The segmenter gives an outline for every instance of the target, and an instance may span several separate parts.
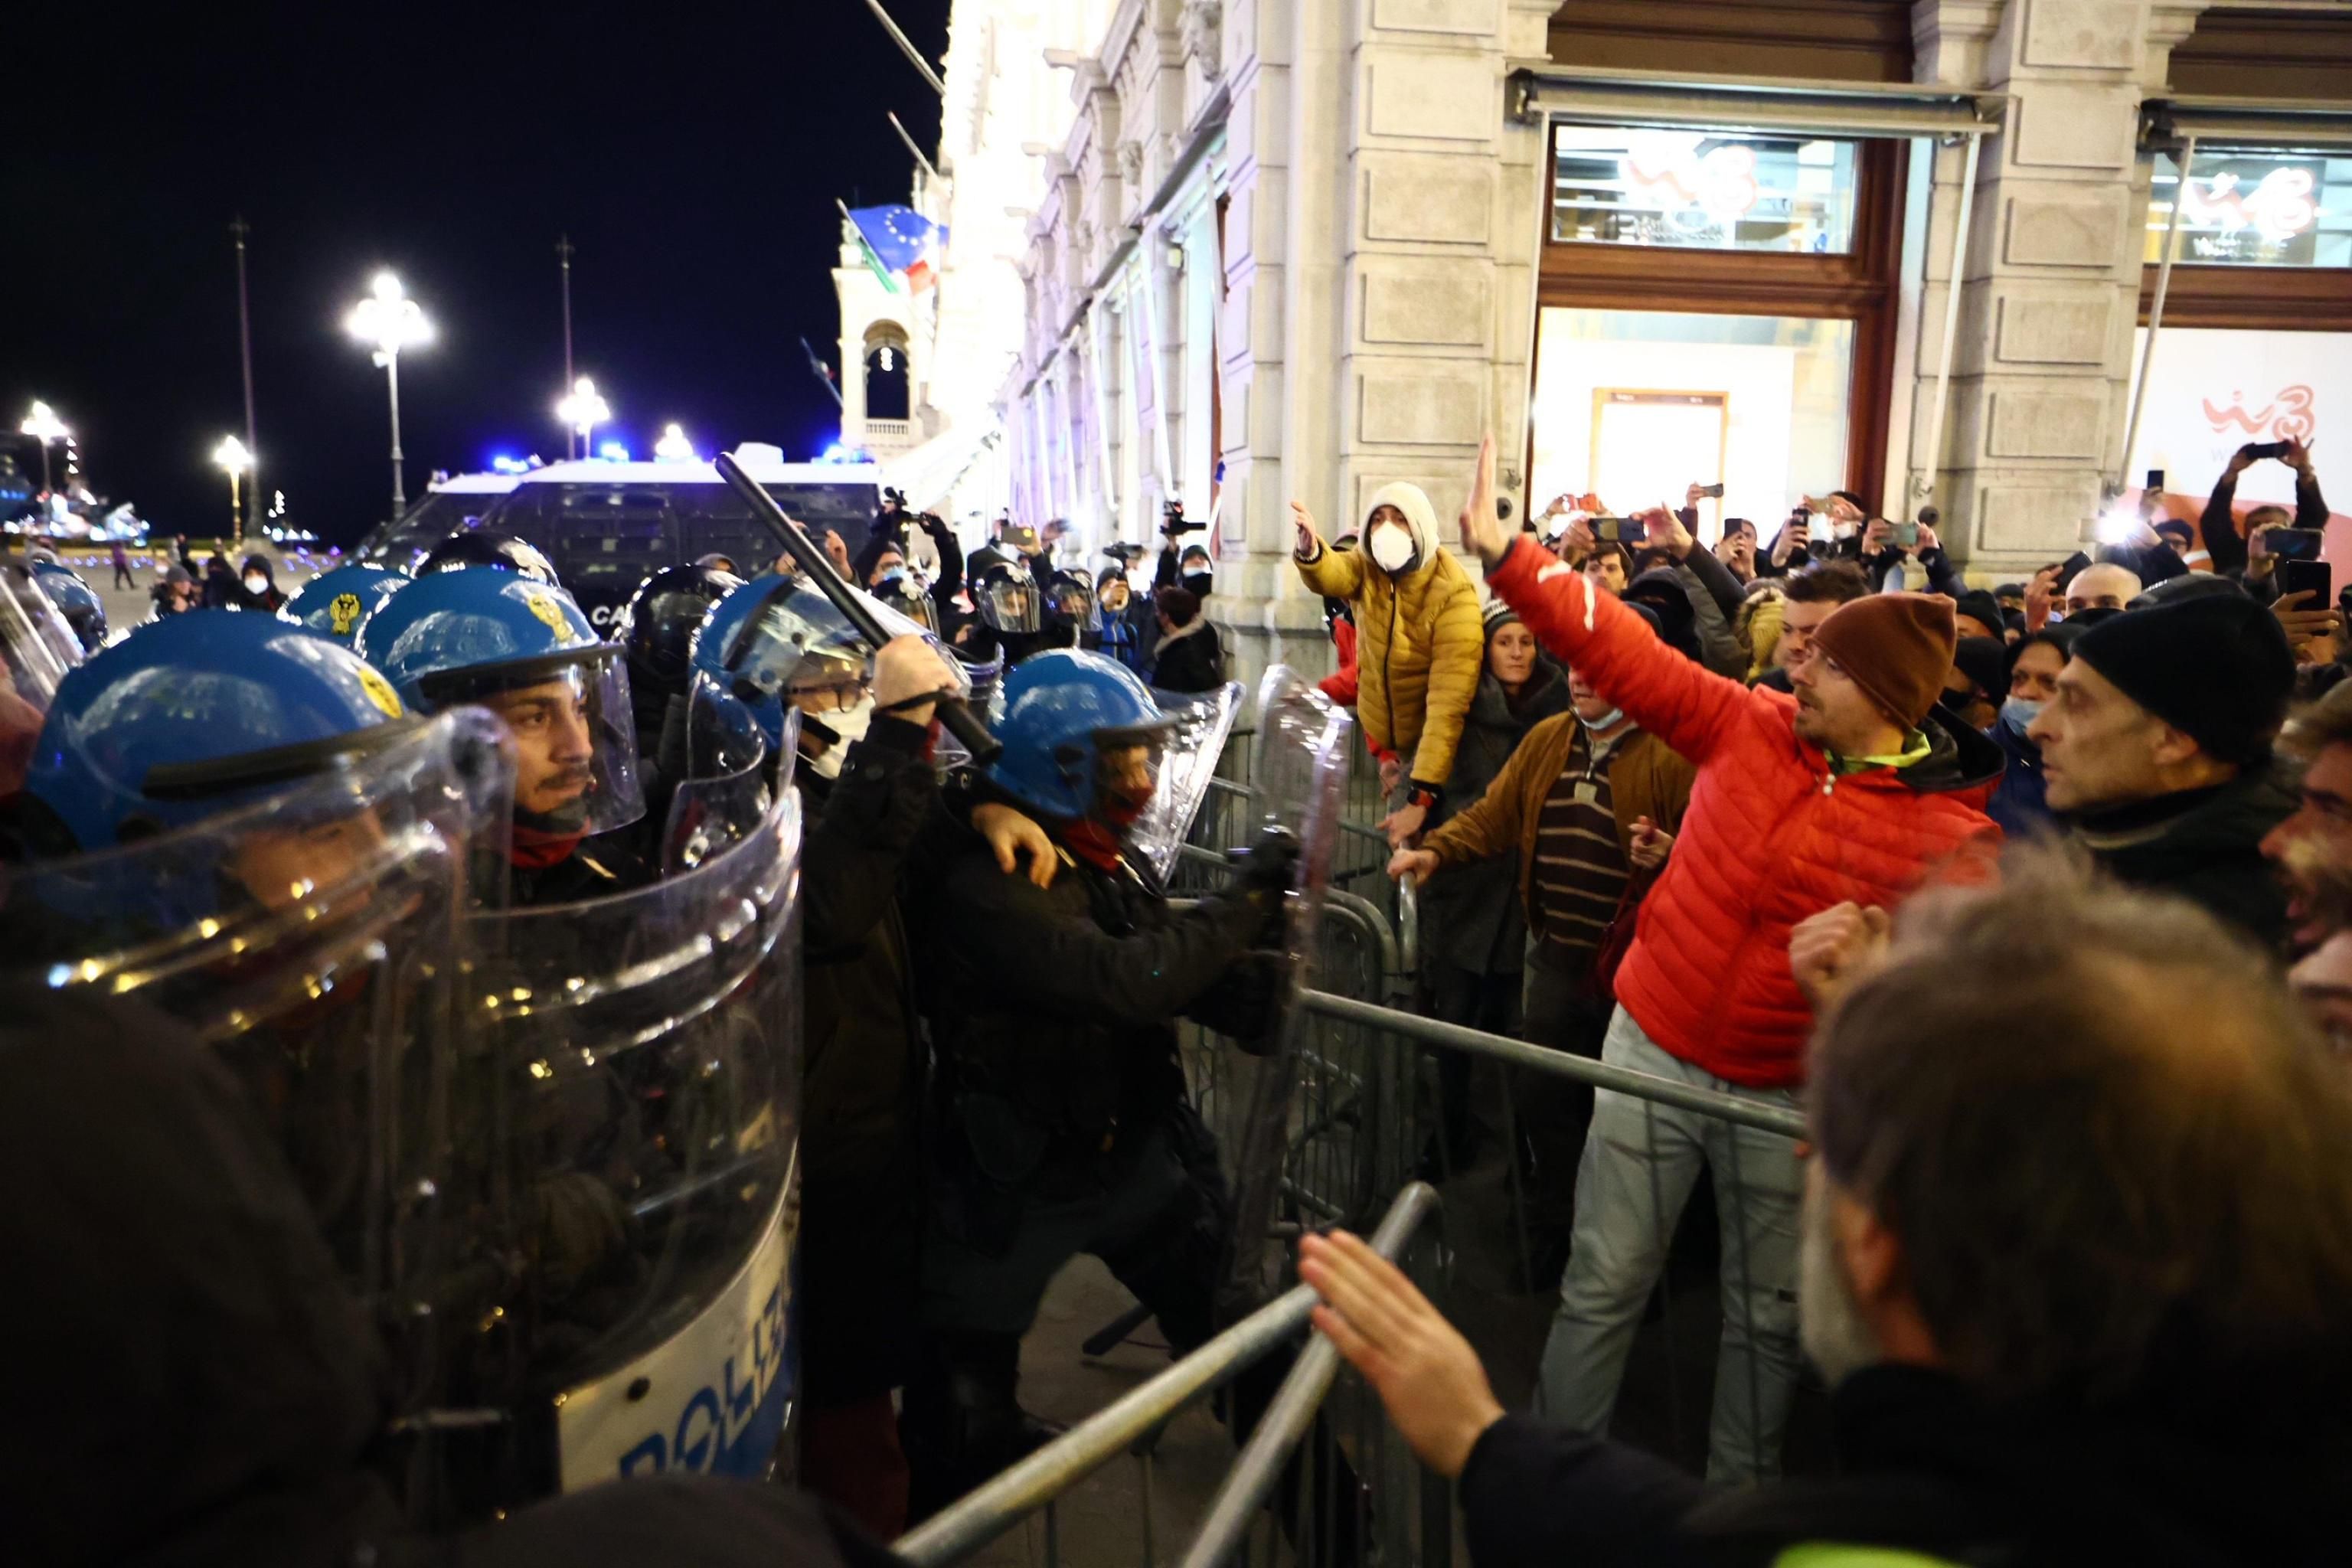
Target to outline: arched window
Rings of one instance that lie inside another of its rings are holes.
[[[893,323],[885,322],[870,328],[865,337],[864,363],[866,418],[877,420],[903,421],[911,418],[911,378],[906,335]]]

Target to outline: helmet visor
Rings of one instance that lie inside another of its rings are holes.
[[[885,576],[875,587],[874,595],[879,603],[896,611],[928,632],[936,635],[940,629],[937,609],[924,583],[910,573],[894,573]]]
[[[1125,827],[1129,847],[1150,864],[1164,884],[1170,877],[1208,790],[1241,705],[1242,687],[1232,683],[1188,700],[1160,694],[1164,721],[1147,731],[1097,731],[1096,737],[1099,796],[1108,818]],[[1148,792],[1138,809],[1138,789],[1148,781]]]
[[[989,575],[973,592],[974,608],[983,623],[997,632],[1033,633],[1042,629],[1043,621],[1039,592],[1033,579],[1024,574],[1000,573]]]
[[[725,661],[738,687],[777,697],[792,706],[803,693],[821,704],[826,692],[838,692],[854,700],[856,688],[870,684],[877,645],[823,594],[801,582],[782,584],[745,623]],[[950,689],[961,696],[970,684],[928,627],[873,596],[861,594],[857,596],[887,637],[911,636],[922,638],[940,652],[950,672]],[[798,705],[821,713],[823,707],[799,701]]]
[[[588,656],[530,661],[481,672],[491,679],[469,683],[458,700],[486,710],[499,721],[513,747],[515,758],[514,804],[517,844],[597,835],[631,825],[646,814],[626,669],[613,645],[601,645]]]
[[[765,733],[751,707],[708,676],[698,677],[687,699],[685,774],[671,795],[661,848],[661,868],[665,878],[696,868],[741,841],[766,817],[775,789],[790,788],[793,751],[798,722],[795,713],[786,714],[781,777],[770,780]]]
[[[33,750],[59,681],[82,660],[81,647],[58,610],[22,567],[0,567],[0,796],[12,795],[23,786]]]
[[[1090,586],[1076,579],[1059,578],[1050,584],[1046,590],[1047,605],[1056,624],[1075,626],[1083,631],[1095,629],[1097,626],[1095,595]]]

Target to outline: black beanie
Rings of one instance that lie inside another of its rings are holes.
[[[1957,601],[1955,615],[1975,618],[1994,637],[1999,637],[2004,629],[2003,614],[1998,601],[1990,592],[1977,588],[1965,594]]]
[[[2295,675],[2294,655],[2273,614],[2243,595],[2210,595],[2121,612],[2082,633],[2072,652],[2145,709],[2196,740],[2203,750],[2219,760],[2245,766],[2263,760],[2284,719]]]

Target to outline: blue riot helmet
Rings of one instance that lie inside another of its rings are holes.
[[[542,552],[517,535],[500,531],[475,528],[453,532],[426,552],[416,565],[416,576],[470,568],[487,568],[507,571],[555,588],[562,585],[553,564]]]
[[[796,576],[772,574],[745,584],[714,607],[697,635],[692,657],[697,672],[733,693],[760,720],[772,751],[782,756],[786,709],[798,709],[803,716],[799,750],[820,777],[836,776],[849,744],[866,733],[875,711],[870,689],[876,647],[824,595]],[[860,595],[869,613],[889,636],[921,636],[938,647],[927,629],[869,595]],[[943,659],[958,696],[969,689],[959,663]]]
[[[406,574],[376,565],[354,563],[331,569],[304,583],[278,612],[279,617],[349,647],[355,646],[360,624],[389,597],[412,581]]]
[[[275,618],[219,609],[172,616],[98,654],[59,681],[24,780],[26,847],[36,857],[100,849],[198,823],[276,788],[323,773],[401,738],[414,724],[390,682],[352,652]]]
[[[35,561],[31,569],[34,581],[57,607],[86,654],[95,651],[104,644],[109,630],[107,615],[100,598],[79,575],[52,558]]]
[[[644,816],[627,673],[620,645],[601,640],[569,593],[511,571],[449,571],[427,574],[393,596],[362,624],[358,651],[396,688],[403,700],[426,713],[463,705],[487,709],[502,721],[516,749],[515,818],[518,851],[617,829]]]
[[[989,769],[992,779],[1017,799],[1047,816],[1063,820],[1091,817],[1118,827],[1131,823],[1150,805],[1156,746],[1179,721],[1160,710],[1142,680],[1113,658],[1076,649],[1049,649],[1030,657],[1003,676],[995,735],[1004,749]]]

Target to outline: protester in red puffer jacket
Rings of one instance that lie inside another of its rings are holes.
[[[1933,716],[1957,644],[1952,601],[1921,594],[1874,594],[1842,606],[1818,626],[1806,657],[1790,666],[1793,697],[1711,674],[1667,647],[1631,609],[1502,528],[1495,516],[1491,437],[1462,517],[1465,536],[1487,563],[1487,585],[1589,685],[1697,768],[1668,866],[1642,907],[1601,1052],[1604,1063],[1783,1111],[1794,1110],[1812,1016],[1790,971],[1790,941],[1797,922],[1844,904],[1885,910],[1937,874],[1979,868],[2000,837],[1983,808],[2001,765],[1998,747],[1961,724],[1948,729]],[[1787,1135],[1601,1089],[1579,1167],[1570,1257],[1540,1371],[1538,1410],[1553,1421],[1586,1432],[1606,1428],[1638,1319],[1664,1266],[1665,1247],[1703,1165],[1711,1176],[1723,1248],[1723,1328],[1709,1443],[1709,1479],[1740,1484],[1773,1477],[1801,1362],[1796,1312],[1802,1171]]]
[[[1889,908],[1957,860],[1972,875],[1979,864],[1962,852],[1997,847],[2000,834],[1983,810],[2002,765],[1998,749],[1975,731],[1923,721],[1930,754],[1906,767],[1869,767],[1838,776],[1823,752],[1795,735],[1796,697],[1716,677],[1662,644],[1645,624],[1606,594],[1589,595],[1580,578],[1536,549],[1514,548],[1488,575],[1488,585],[1520,615],[1542,643],[1640,724],[1698,766],[1680,839],[1660,880],[1643,906],[1635,938],[1616,981],[1620,1002],[1660,1047],[1734,1083],[1766,1089],[1799,1084],[1813,1014],[1792,979],[1788,956],[1790,930],[1801,920],[1842,902]]]

